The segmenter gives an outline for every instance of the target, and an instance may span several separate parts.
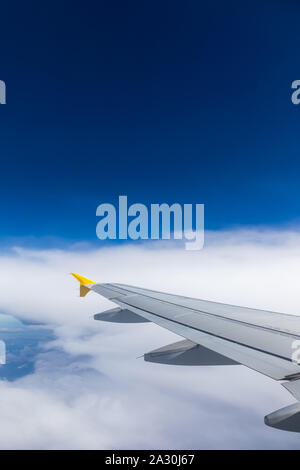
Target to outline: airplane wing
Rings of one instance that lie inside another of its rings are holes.
[[[96,283],[77,274],[71,273],[80,283],[80,295],[84,296],[90,291],[94,291],[118,305],[118,307],[93,316],[97,320],[129,323],[146,322],[153,322],[181,336],[186,339],[144,354],[145,361],[177,365],[228,365],[241,364],[279,381],[284,381],[282,385],[299,401],[294,404],[274,412],[265,417],[265,423],[270,426],[289,431],[300,432],[300,366],[297,360],[297,350],[300,362],[300,317],[285,314],[242,307],[175,295],[122,284],[108,283]]]

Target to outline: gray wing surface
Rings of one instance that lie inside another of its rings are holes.
[[[120,306],[133,312],[193,342],[204,346],[235,361],[277,380],[282,380],[300,375],[300,366],[292,360],[293,342],[300,339],[300,318],[296,316],[257,310],[167,294],[120,284],[95,284],[92,289]]]
[[[179,342],[148,353],[144,357],[146,361],[185,365],[216,365],[241,364],[276,380],[284,380],[283,386],[300,401],[300,365],[291,359],[296,346],[300,347],[300,317],[279,313],[248,308],[168,294],[147,289],[121,284],[110,283],[100,284],[89,284],[89,289],[116,303],[119,307],[108,312],[109,321],[122,321],[127,322],[126,317],[131,311],[130,322],[141,321],[150,321],[175,333],[186,339]],[[266,424],[280,429],[300,432],[300,402],[297,403],[277,411],[265,417]],[[128,313],[122,317],[123,311]]]

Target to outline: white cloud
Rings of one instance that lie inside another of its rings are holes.
[[[0,448],[294,448],[298,446],[298,435],[282,432],[266,427],[263,422],[264,415],[293,402],[293,398],[277,383],[241,366],[217,368],[175,367],[146,363],[136,357],[152,349],[177,340],[177,336],[152,324],[134,325],[114,325],[93,321],[89,316],[112,306],[110,302],[93,293],[82,299],[78,297],[78,284],[68,273],[74,271],[101,282],[121,282],[196,297],[290,313],[299,314],[300,235],[291,231],[261,231],[250,230],[206,234],[206,247],[200,252],[189,252],[170,244],[161,243],[88,250],[31,250],[19,248],[8,254],[0,254],[0,309],[24,319],[39,321],[52,326],[57,336],[56,340],[46,345],[44,352],[37,357],[35,373],[10,383],[0,382]]]

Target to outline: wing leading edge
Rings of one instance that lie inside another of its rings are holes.
[[[300,365],[292,360],[295,342],[300,340],[300,318],[296,316],[224,304],[164,293],[127,285],[111,283],[99,284],[74,274],[84,295],[91,290],[116,303],[120,307],[107,312],[108,321],[129,322],[151,321],[185,338],[185,340],[145,354],[144,359],[147,361],[181,365],[218,365],[241,364],[276,380],[284,380],[283,385],[296,399],[300,401]],[[277,411],[265,417],[265,423],[270,426],[285,430],[300,432],[300,403],[295,404]],[[95,319],[105,319],[105,313],[96,315]],[[111,316],[117,314],[116,320]]]

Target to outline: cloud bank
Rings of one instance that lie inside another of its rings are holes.
[[[172,243],[151,243],[104,248],[56,250],[27,249],[16,247],[0,255],[0,312],[15,315],[24,320],[40,322],[54,329],[56,339],[43,344],[43,351],[36,356],[35,372],[12,382],[0,381],[0,448],[7,449],[172,448],[201,449],[226,448],[299,448],[299,436],[266,427],[263,422],[264,415],[295,401],[280,384],[242,366],[216,367],[179,367],[146,363],[137,357],[150,350],[178,340],[177,336],[153,324],[129,325],[106,324],[94,321],[90,316],[111,307],[112,303],[93,293],[83,299],[78,297],[78,284],[68,273],[75,271],[99,282],[120,282],[200,298],[299,315],[300,235],[292,231],[237,230],[229,232],[208,233],[204,250],[191,253]]]

